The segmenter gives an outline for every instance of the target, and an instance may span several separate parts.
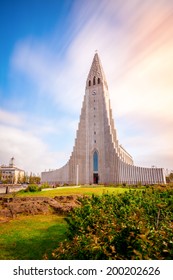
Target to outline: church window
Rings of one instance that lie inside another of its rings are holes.
[[[95,130],[94,133],[95,134],[96,134]]]
[[[95,85],[96,81],[95,82],[95,77],[94,75],[93,81],[93,85]]]
[[[93,167],[95,172],[98,172],[98,154],[96,150],[93,155]]]
[[[100,78],[98,78],[98,84],[100,84]]]
[[[89,86],[91,86],[91,81],[89,79]]]

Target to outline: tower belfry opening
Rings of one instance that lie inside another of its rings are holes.
[[[130,184],[135,184],[139,183],[146,184],[165,183],[165,178],[163,168],[148,168],[135,166],[132,157],[119,143],[117,136],[117,132],[115,128],[110,102],[107,82],[100,59],[96,51],[92,63],[86,82],[85,94],[75,141],[72,153],[68,162],[62,167],[53,171],[46,172],[42,172],[41,177],[41,182],[47,182],[51,184],[59,183],[76,184],[76,174],[78,174],[78,184],[90,184],[95,183],[108,184],[112,183],[117,184],[125,183]]]

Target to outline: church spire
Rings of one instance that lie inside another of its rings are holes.
[[[108,88],[104,71],[102,66],[101,61],[97,52],[96,50],[96,52],[93,59],[92,63],[87,80],[87,81],[86,87],[94,86],[98,84],[102,84],[106,86],[106,88]]]

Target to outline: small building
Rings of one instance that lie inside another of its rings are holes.
[[[13,184],[22,183],[25,175],[25,171],[21,169],[20,169],[14,165],[14,157],[12,157],[8,166],[4,165],[1,165],[0,168],[0,181],[3,183]]]

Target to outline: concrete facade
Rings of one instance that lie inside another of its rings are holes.
[[[131,155],[119,144],[113,118],[111,109],[107,82],[105,76],[98,54],[96,53],[94,57],[86,83],[85,95],[83,103],[75,141],[75,144],[70,158],[66,165],[59,169],[47,172],[42,172],[41,177],[41,181],[53,184],[59,183],[76,184],[87,184],[100,183],[98,184],[123,183],[134,184],[139,183],[146,184],[165,183],[165,178],[163,169],[155,168],[146,168],[134,166],[133,159]]]

